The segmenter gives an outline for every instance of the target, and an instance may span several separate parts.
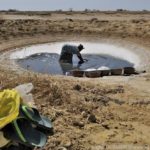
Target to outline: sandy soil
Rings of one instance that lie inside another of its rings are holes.
[[[81,150],[118,149],[141,149],[141,150],[150,148],[150,121],[149,117],[150,109],[150,74],[147,66],[147,73],[128,77],[111,77],[91,79],[87,78],[78,78],[58,76],[51,76],[13,70],[9,65],[3,65],[6,63],[4,59],[4,63],[1,62],[0,67],[0,89],[11,88],[23,83],[32,82],[34,86],[33,95],[37,106],[41,113],[50,117],[53,121],[55,133],[54,136],[49,137],[47,144],[43,149],[60,149]],[[109,40],[120,43],[124,46],[127,42],[130,46],[136,45],[142,48],[144,53],[150,53],[150,13],[119,13],[119,12],[111,14],[102,12],[88,13],[83,12],[73,13],[51,13],[49,15],[25,14],[0,13],[0,49],[1,53],[10,50],[14,48],[37,43],[71,40],[77,40],[81,39],[85,41],[90,41]]]

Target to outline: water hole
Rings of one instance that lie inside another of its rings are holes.
[[[36,45],[34,45],[22,48],[12,53],[10,57],[16,61],[18,65],[28,70],[31,70],[40,73],[54,74],[58,74],[62,75],[71,70],[77,69],[82,70],[100,70],[105,68],[106,69],[116,69],[126,67],[137,67],[139,63],[139,59],[138,56],[129,50],[125,48],[110,44],[106,43],[78,42],[54,42],[56,43],[51,43]],[[83,58],[89,60],[81,65],[77,64],[79,60],[76,55],[74,55],[73,60],[73,64],[62,64],[58,62],[62,46],[65,44],[79,45],[80,43],[84,45],[85,49],[81,51]]]

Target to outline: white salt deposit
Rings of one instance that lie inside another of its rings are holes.
[[[95,71],[97,69],[93,68],[89,68],[89,69],[84,70],[86,71]]]
[[[109,70],[110,68],[105,66],[101,66],[101,67],[96,70]]]
[[[10,57],[12,59],[21,59],[34,54],[39,53],[55,53],[60,54],[62,46],[65,44],[68,44],[79,45],[80,43],[84,45],[85,49],[80,53],[89,54],[97,54],[110,55],[121,59],[126,60],[134,64],[134,67],[138,67],[139,63],[140,65],[140,60],[138,56],[130,50],[125,48],[114,45],[103,43],[79,42],[54,42],[56,43],[51,43],[45,44],[35,45],[27,47],[25,47],[20,49],[16,49],[16,51],[11,54]],[[102,68],[102,67],[98,69],[101,70]],[[113,65],[115,65],[114,63]]]

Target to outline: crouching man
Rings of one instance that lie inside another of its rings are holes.
[[[84,61],[80,52],[84,49],[83,45],[81,44],[77,46],[71,45],[66,44],[66,45],[63,46],[61,52],[59,60],[60,63],[68,63],[72,64],[73,62],[73,55],[76,54],[80,61],[79,60],[79,64],[85,63],[84,62]]]

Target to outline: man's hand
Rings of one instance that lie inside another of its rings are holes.
[[[80,60],[78,63],[79,64],[81,64],[85,62]]]

